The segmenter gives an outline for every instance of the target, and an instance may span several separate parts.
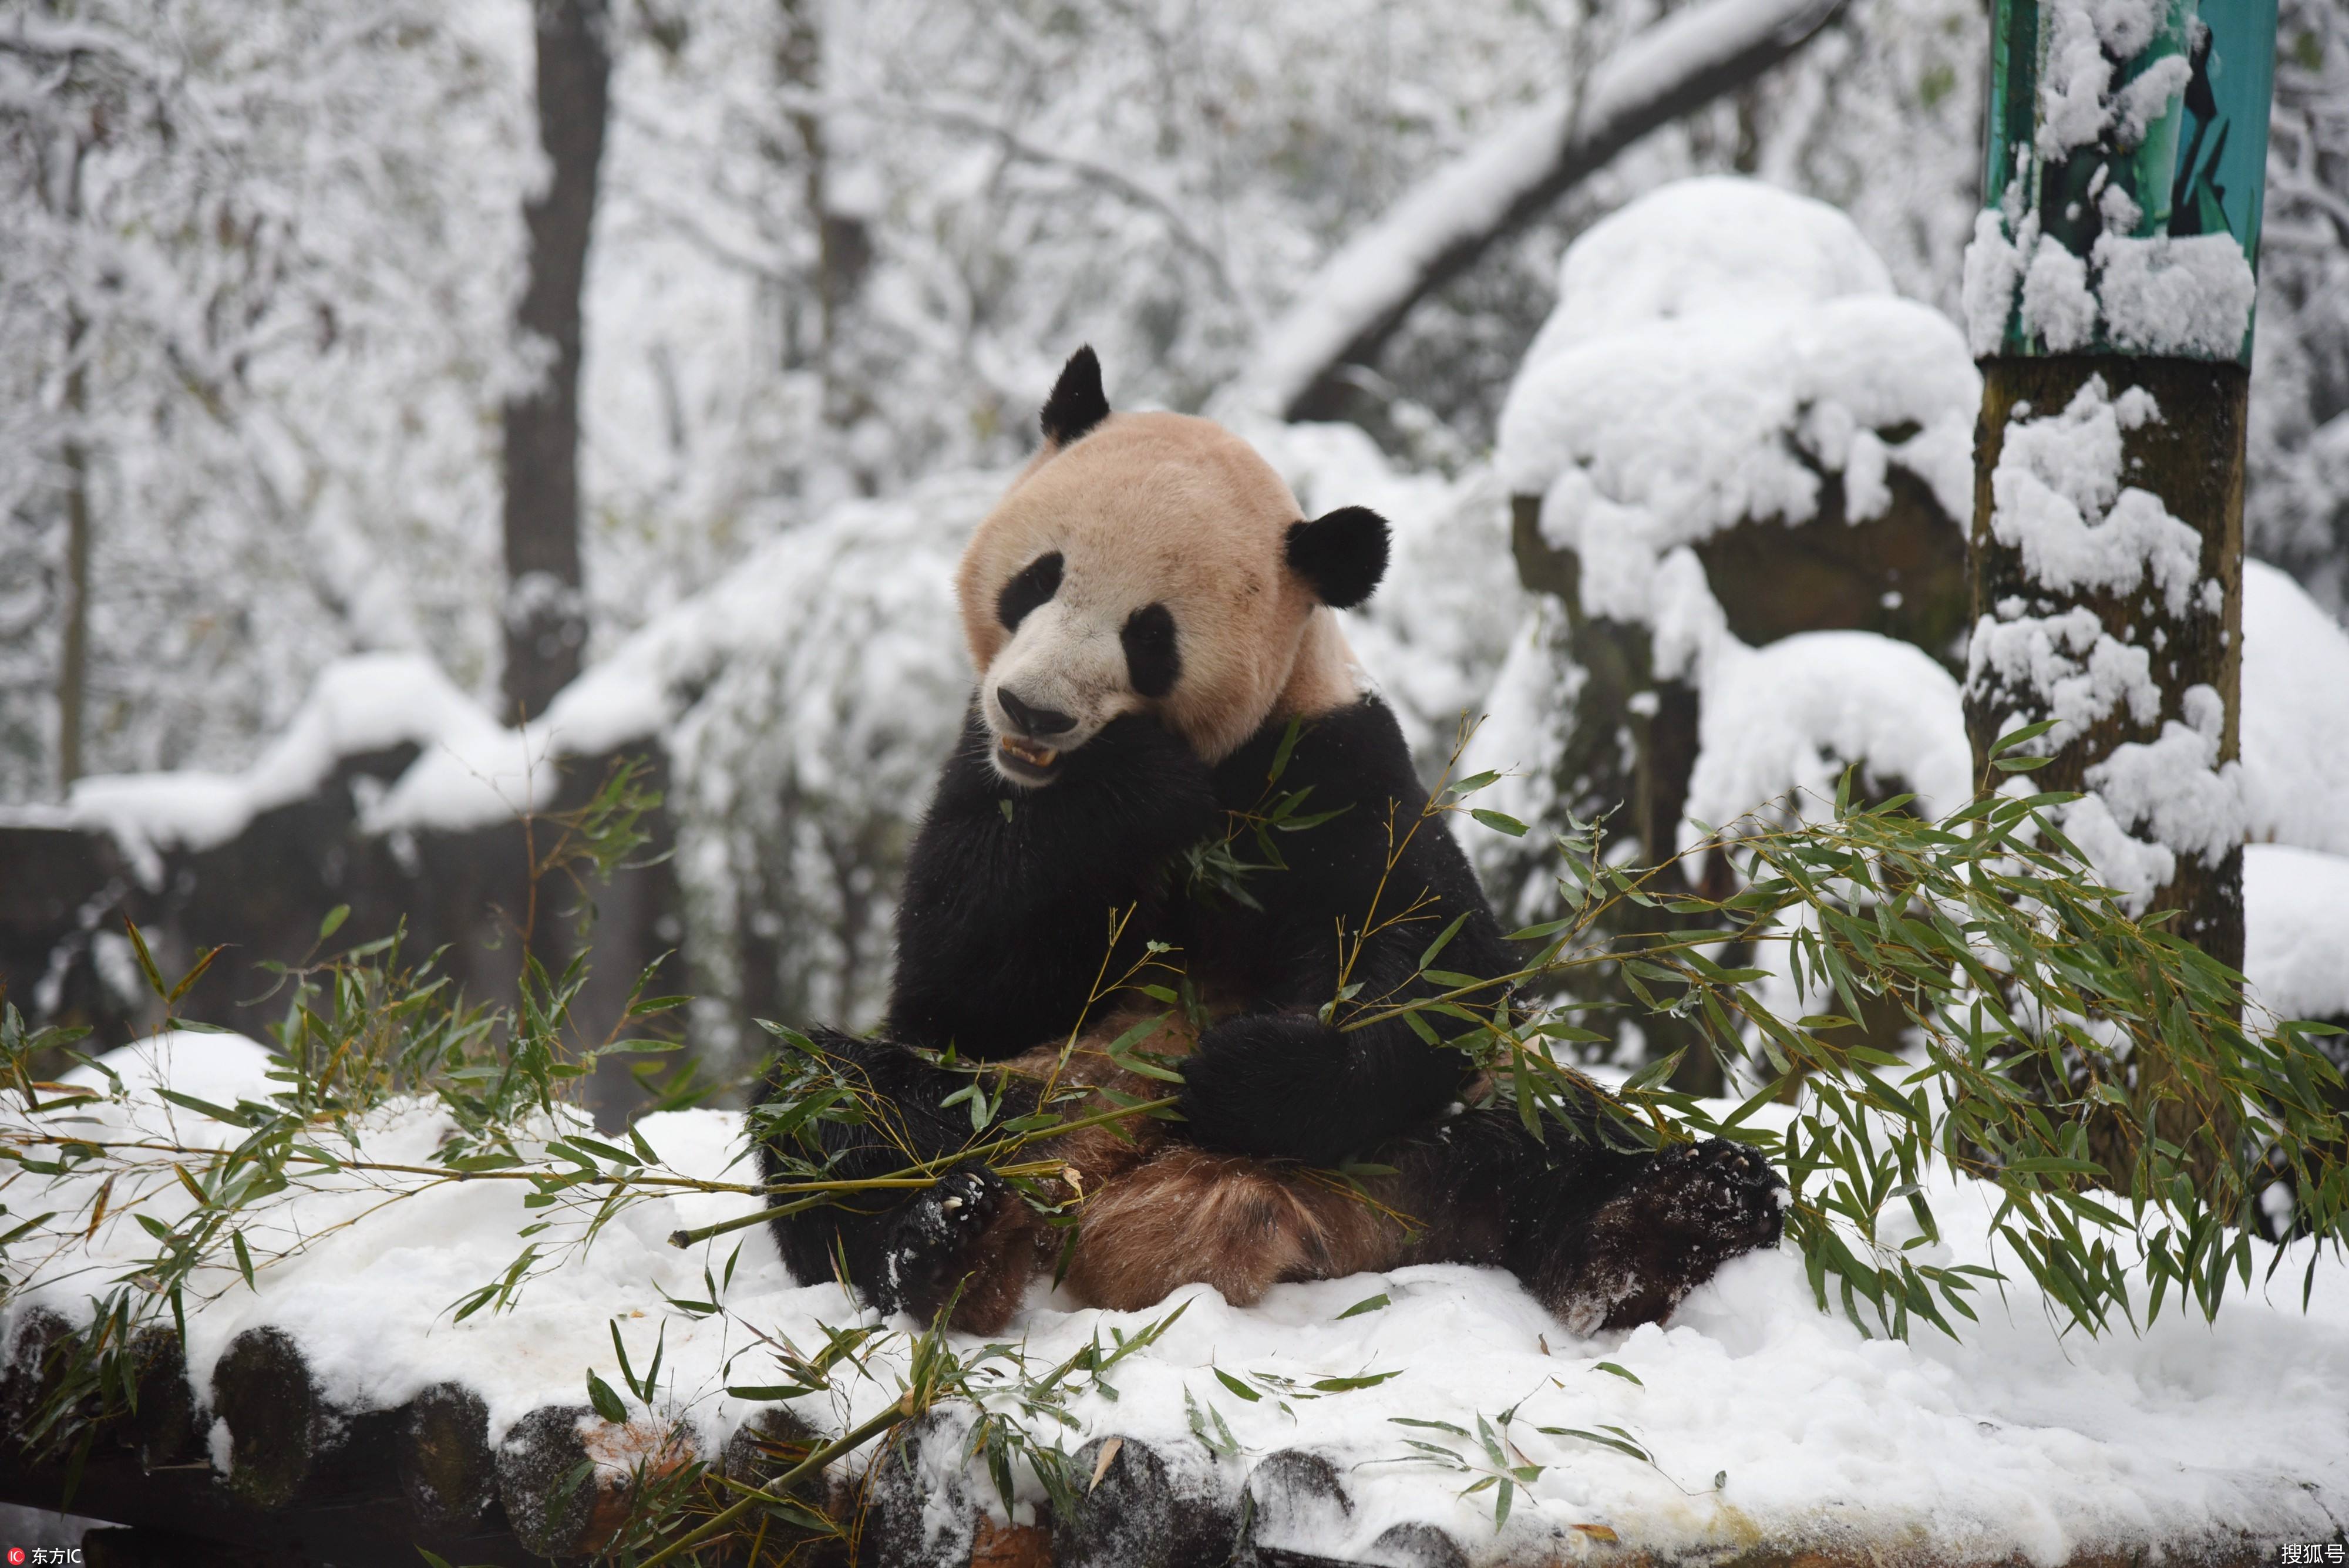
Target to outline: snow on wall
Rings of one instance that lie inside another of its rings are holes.
[[[1184,1319],[1120,1369],[1117,1397],[1079,1397],[1066,1449],[1108,1433],[1193,1451],[1191,1404],[1227,1423],[1245,1453],[1218,1464],[1226,1487],[1271,1449],[1309,1448],[1337,1463],[1355,1501],[1343,1534],[1317,1547],[1347,1558],[1401,1520],[1434,1522],[1482,1558],[1580,1547],[1591,1525],[1661,1557],[1755,1540],[1931,1541],[1951,1560],[2060,1562],[2085,1547],[2189,1542],[2208,1531],[2316,1540],[2349,1508],[2349,1265],[2321,1260],[2309,1314],[2298,1305],[2305,1241],[2289,1249],[2275,1292],[2234,1294],[2210,1326],[2172,1306],[2143,1334],[2058,1337],[2046,1303],[2020,1267],[1957,1344],[1923,1330],[1909,1344],[1869,1339],[1813,1305],[1798,1256],[1782,1249],[1735,1262],[1661,1326],[1575,1337],[1502,1272],[1446,1265],[1278,1287],[1249,1309],[1194,1285],[1143,1314],[1085,1310],[1039,1288],[1009,1334],[1039,1368],[1187,1303]],[[219,1298],[189,1312],[191,1386],[206,1401],[212,1364],[239,1331],[275,1324],[301,1345],[332,1405],[389,1408],[444,1379],[472,1386],[487,1403],[492,1440],[533,1407],[581,1403],[587,1369],[622,1388],[607,1324],[616,1318],[640,1370],[665,1333],[663,1411],[692,1423],[707,1453],[753,1410],[721,1389],[775,1379],[747,1324],[804,1346],[822,1340],[817,1325],[871,1321],[835,1284],[795,1284],[762,1228],[679,1251],[665,1233],[738,1213],[740,1197],[680,1196],[625,1211],[590,1249],[524,1287],[513,1310],[450,1322],[450,1303],[503,1272],[532,1220],[520,1183],[466,1183],[397,1202],[346,1230],[331,1227],[371,1200],[353,1185],[296,1199],[272,1222],[317,1238],[306,1254],[261,1272],[257,1292],[218,1270]],[[234,1136],[148,1093],[156,1055],[178,1088],[214,1101],[270,1092],[259,1047],[215,1035],[180,1035],[111,1054],[131,1092],[98,1108],[97,1133],[139,1127]],[[1472,1429],[1514,1406],[1525,1462],[1543,1466],[1495,1537],[1489,1493],[1464,1495],[1466,1477],[1409,1462],[1430,1420]],[[740,1118],[713,1110],[647,1116],[638,1128],[673,1172],[729,1180],[744,1177]],[[1989,1261],[1990,1189],[1927,1172],[1943,1239],[1916,1250],[1942,1265]],[[427,1161],[445,1120],[429,1101],[379,1112],[363,1143],[377,1158]],[[1285,1402],[1232,1397],[1215,1369],[1311,1379],[1393,1373],[1377,1387]],[[123,1213],[121,1184],[84,1261],[110,1277],[151,1245]],[[819,1396],[798,1412],[832,1431],[896,1397],[888,1358],[841,1409]],[[736,1321],[667,1316],[660,1293],[696,1298],[740,1242],[740,1260],[721,1297]],[[78,1322],[89,1313],[84,1279],[57,1279],[12,1298],[12,1313],[44,1304]],[[1626,1431],[1654,1464],[1536,1426]],[[94,1200],[94,1175],[60,1180],[43,1208]],[[166,1173],[155,1213],[186,1201]],[[1888,1217],[1887,1246],[1912,1239],[1901,1214]],[[1390,1305],[1341,1316],[1376,1293]],[[2253,1241],[2255,1282],[2271,1250]]]
[[[419,654],[385,652],[353,656],[328,663],[289,724],[250,766],[236,774],[200,771],[88,777],[77,782],[63,806],[13,808],[1,820],[109,832],[146,879],[160,876],[160,852],[173,849],[205,850],[238,836],[257,815],[312,794],[344,758],[412,743],[428,754],[441,749],[488,759],[503,732],[486,711],[458,690],[429,659]],[[509,777],[491,763],[482,786],[528,794],[529,768],[521,767]]]

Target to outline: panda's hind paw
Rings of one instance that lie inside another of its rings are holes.
[[[872,1294],[872,1304],[885,1315],[903,1311],[925,1321],[936,1317],[976,1262],[973,1248],[1005,1203],[1009,1192],[1003,1179],[980,1166],[965,1166],[949,1172],[905,1204],[897,1215],[882,1258],[882,1276]]]
[[[1661,1218],[1721,1260],[1776,1242],[1782,1232],[1786,1193],[1783,1180],[1762,1155],[1746,1146],[1728,1139],[1714,1138],[1672,1147],[1660,1154],[1648,1177],[1663,1203]]]
[[[1786,1188],[1760,1154],[1727,1139],[1669,1147],[1653,1155],[1586,1221],[1547,1238],[1536,1292],[1578,1334],[1662,1321],[1683,1298],[1732,1258],[1776,1243],[1783,1229]]]

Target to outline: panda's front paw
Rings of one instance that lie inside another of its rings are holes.
[[[951,1171],[904,1205],[896,1216],[882,1259],[882,1276],[870,1293],[873,1306],[885,1315],[903,1311],[924,1322],[934,1319],[976,1262],[974,1247],[1009,1196],[1003,1179],[981,1167],[970,1166]]]
[[[1208,832],[1219,819],[1211,771],[1185,742],[1148,713],[1127,713],[1110,722],[1092,740],[1068,756],[1063,784],[1072,798],[1081,794],[1111,805],[1113,816],[1123,819],[1127,828],[1166,846],[1185,846]]]
[[[1207,1148],[1261,1157],[1287,1157],[1319,1164],[1334,1164],[1353,1151],[1361,1138],[1341,1115],[1348,1064],[1347,1043],[1343,1034],[1308,1014],[1265,1013],[1237,1016],[1209,1029],[1182,1065],[1185,1081],[1179,1104],[1191,1139]]]

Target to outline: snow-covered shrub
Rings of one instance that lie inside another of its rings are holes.
[[[1464,768],[1505,773],[1495,803],[1548,834],[1607,812],[1610,853],[1657,864],[1704,832],[1801,791],[1823,801],[1849,764],[1878,796],[1912,790],[1927,811],[1952,809],[1971,794],[1971,767],[1951,665],[1963,625],[1961,519],[1971,511],[1971,436],[1981,385],[1957,327],[1930,306],[1896,296],[1884,265],[1850,220],[1826,204],[1752,181],[1708,177],[1663,187],[1592,227],[1567,251],[1553,310],[1504,406],[1495,467],[1517,513],[1518,549],[1548,591],[1509,656]],[[1526,921],[1559,907],[1553,869],[1534,839],[1475,845],[1495,900]],[[1664,1050],[1685,1044],[1668,1019],[1637,1026]]]
[[[692,958],[704,987],[731,1005],[707,1008],[697,1022],[709,1047],[741,1045],[723,1035],[749,1016],[863,1028],[879,1016],[892,964],[892,924],[904,853],[939,764],[957,733],[971,680],[951,577],[964,541],[1001,490],[1004,475],[979,473],[934,479],[888,501],[843,503],[761,550],[720,588],[668,613],[682,628],[705,624],[714,602],[730,597],[743,605],[742,636],[667,732],[679,787],[674,802]]]

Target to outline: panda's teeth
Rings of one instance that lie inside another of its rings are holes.
[[[1022,761],[1039,768],[1049,767],[1057,760],[1057,752],[1051,749],[1039,747],[1008,737],[1002,737],[998,741],[1001,749]]]

